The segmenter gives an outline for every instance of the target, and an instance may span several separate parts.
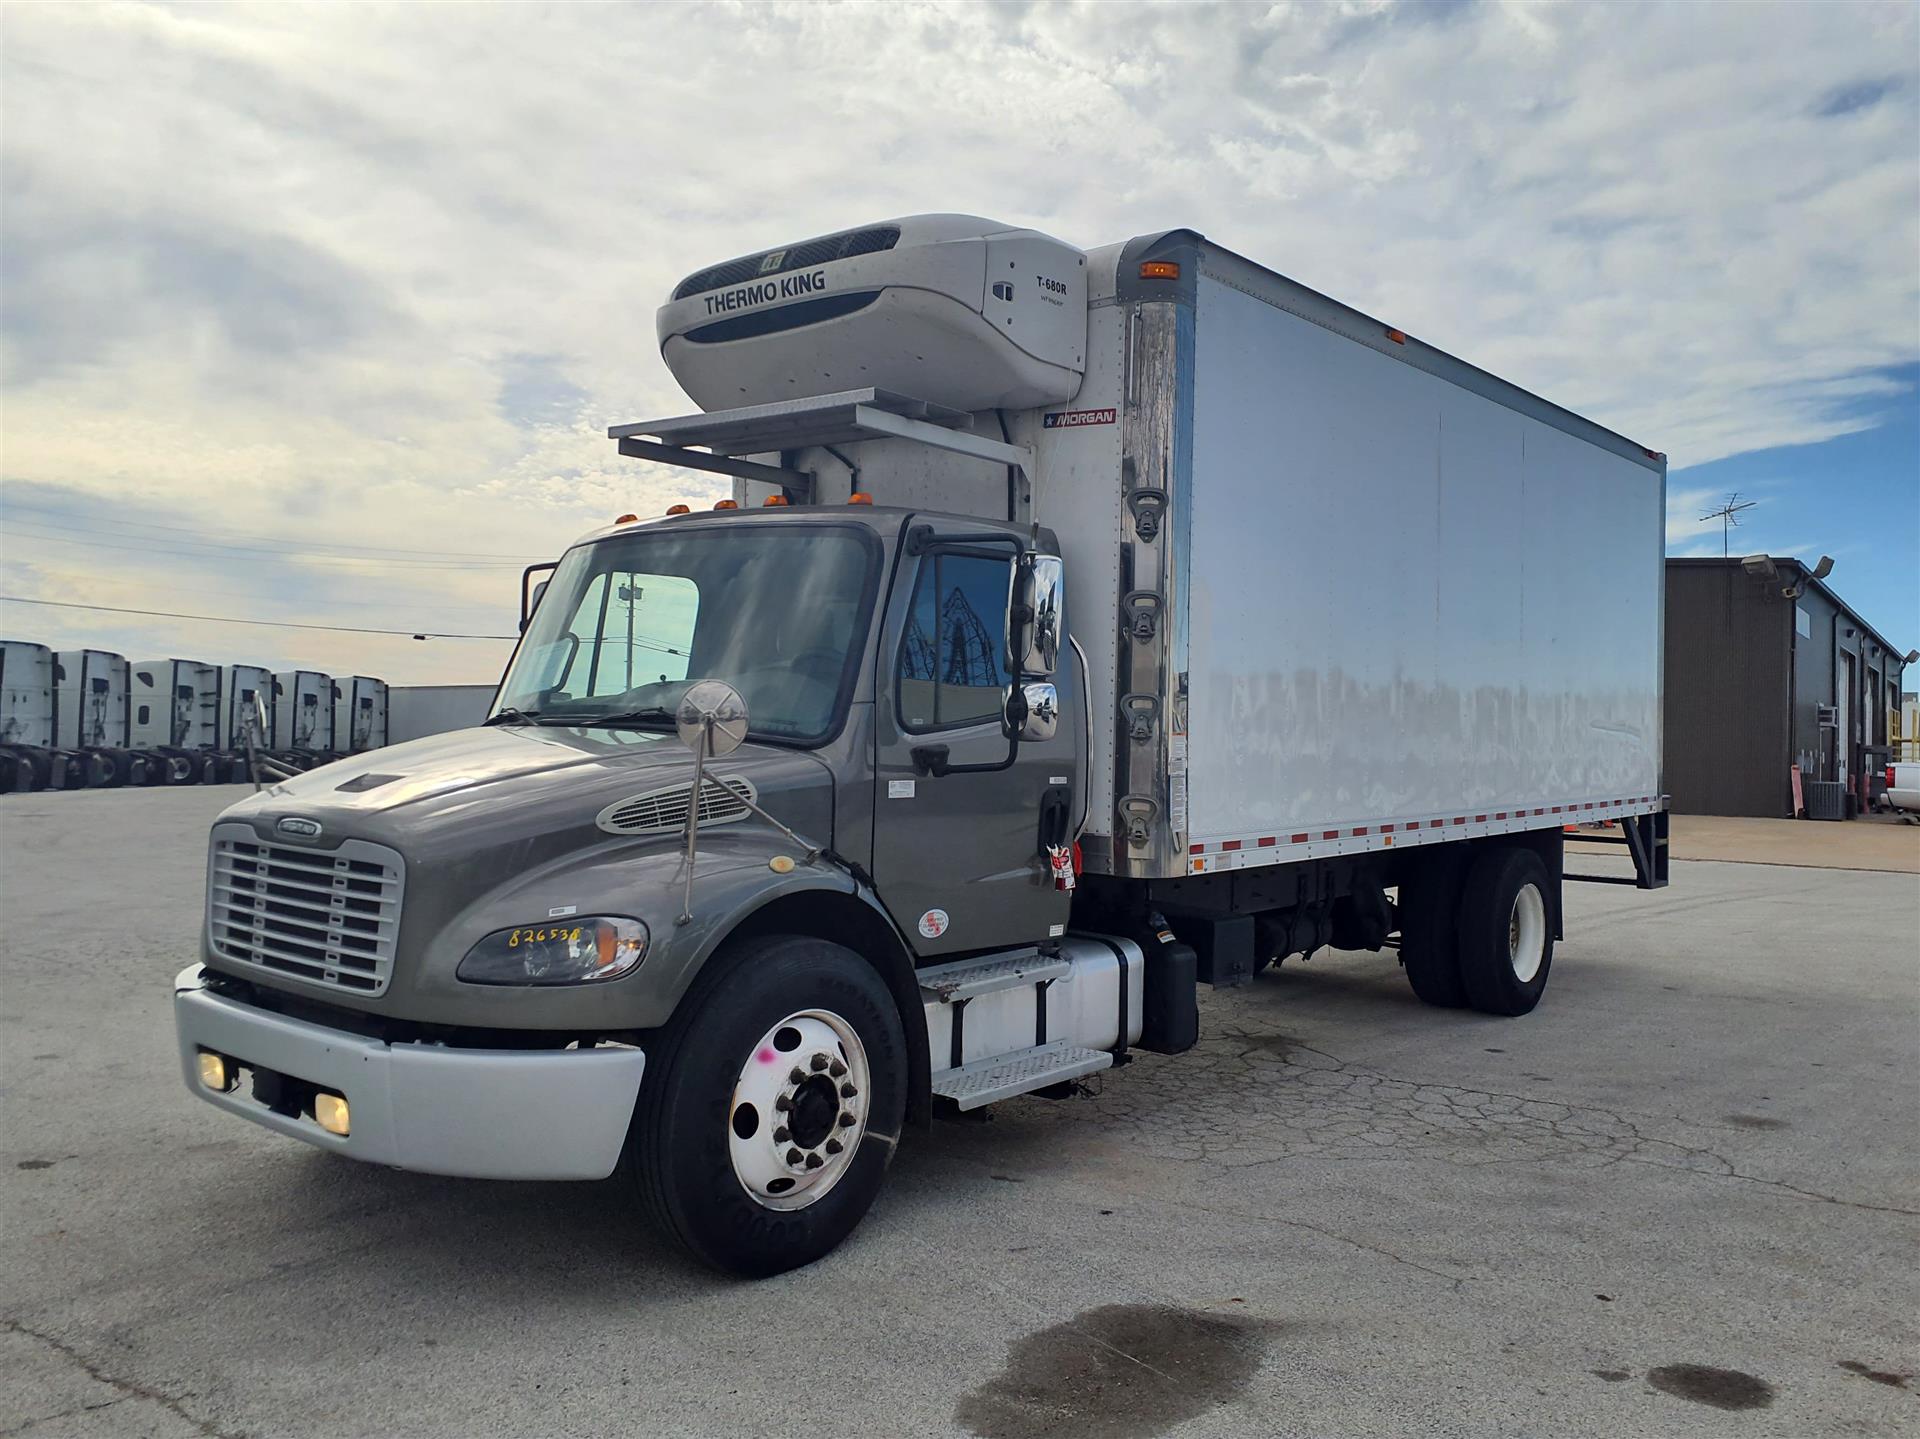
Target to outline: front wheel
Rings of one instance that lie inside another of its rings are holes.
[[[908,1075],[904,1027],[887,985],[865,960],[842,946],[803,935],[747,939],[713,957],[652,1051],[628,1141],[628,1162],[644,1206],[657,1223],[703,1261],[728,1272],[757,1278],[802,1266],[830,1252],[858,1225],[879,1192],[903,1125]]]
[[[1488,1014],[1516,1016],[1531,1012],[1545,991],[1553,955],[1550,884],[1546,865],[1534,851],[1516,846],[1489,849],[1476,857],[1469,869],[1458,920],[1460,978],[1469,1004]]]

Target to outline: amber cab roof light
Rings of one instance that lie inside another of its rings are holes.
[[[788,506],[790,502],[785,495],[774,494],[766,497],[763,501],[763,507],[781,507]]]
[[[684,515],[690,513],[690,507],[683,503],[681,504],[675,504],[669,507],[666,512],[667,516]]]
[[[717,511],[724,510],[734,510],[739,508],[738,504],[735,500],[729,499],[723,499],[716,502],[713,508]]]
[[[862,492],[854,492],[849,496],[848,503],[854,505],[873,505],[873,500],[870,494]]]

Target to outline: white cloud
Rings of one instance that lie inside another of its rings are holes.
[[[1182,223],[1669,453],[1676,468],[1747,450],[1820,440],[1861,426],[1890,393],[1886,370],[1920,357],[1920,177],[1914,164],[1920,26],[1910,5],[1612,7],[1303,5],[1269,7],[732,5],[700,7],[9,7],[0,18],[6,477],[241,533],[542,557],[610,514],[717,494],[707,481],[616,458],[605,424],[689,408],[657,360],[651,311],[679,276],[718,257],[887,215],[956,208],[1032,224],[1087,246]],[[281,589],[174,555],[99,555],[7,539],[6,591],[128,597],[193,589],[250,614],[277,603],[329,620],[450,615],[493,631],[514,614],[507,571],[290,575]],[[406,679],[482,678],[497,660],[452,646],[278,635],[278,652]],[[239,658],[253,631],[160,629],[153,642]],[[37,614],[7,609],[0,625],[50,635]]]

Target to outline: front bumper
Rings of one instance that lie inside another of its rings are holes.
[[[626,1048],[538,1051],[454,1048],[414,1043],[390,1044],[276,1014],[214,994],[203,987],[201,968],[195,964],[176,976],[174,1010],[183,1072],[189,1089],[208,1102],[314,1146],[365,1161],[428,1173],[491,1179],[605,1179],[618,1163],[645,1068],[644,1051]],[[250,1097],[245,1086],[226,1094],[209,1090],[199,1079],[198,1052],[203,1049],[344,1095],[351,1113],[350,1134],[336,1137],[309,1118],[279,1114]]]

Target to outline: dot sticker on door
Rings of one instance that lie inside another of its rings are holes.
[[[947,912],[941,909],[931,909],[922,915],[918,922],[918,931],[923,938],[936,939],[943,935],[949,927],[950,921]]]

